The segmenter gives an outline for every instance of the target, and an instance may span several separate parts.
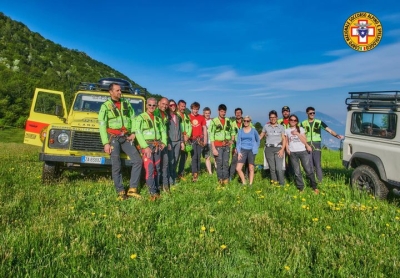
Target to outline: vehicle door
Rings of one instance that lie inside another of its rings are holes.
[[[24,143],[38,146],[42,146],[47,133],[47,127],[51,124],[60,124],[65,122],[67,115],[67,111],[63,92],[51,90],[36,88],[31,107],[30,112],[25,128]]]

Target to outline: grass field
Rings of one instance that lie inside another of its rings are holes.
[[[1,211],[0,222],[0,277],[398,277],[400,251],[398,238],[400,227],[400,210],[396,200],[389,202],[379,201],[367,195],[361,195],[351,192],[348,183],[350,172],[342,168],[338,151],[323,151],[324,182],[320,185],[321,195],[315,195],[308,187],[303,194],[299,194],[292,182],[283,187],[271,184],[268,178],[263,178],[261,172],[257,172],[253,187],[241,186],[236,180],[225,187],[218,186],[216,176],[201,175],[199,183],[183,182],[173,187],[170,195],[164,194],[158,202],[148,202],[148,191],[144,187],[142,200],[131,199],[118,202],[110,175],[82,176],[76,173],[65,173],[60,183],[45,186],[41,184],[41,164],[38,160],[39,148],[9,141],[0,143],[0,207]]]

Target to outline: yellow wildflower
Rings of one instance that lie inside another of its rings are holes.
[[[284,269],[287,271],[291,270],[290,269],[290,267],[286,265],[285,264]]]
[[[212,226],[210,229],[210,233],[216,232],[215,231],[215,230]]]
[[[304,209],[306,209],[308,207],[305,205],[300,206]]]
[[[206,231],[206,227],[203,225],[201,228],[202,231]]]
[[[134,260],[137,258],[137,254],[135,253],[136,254],[131,254],[130,257],[133,261]]]
[[[312,218],[313,223],[314,222],[318,222],[319,219],[317,218]]]
[[[327,225],[329,226],[326,226],[326,229],[329,230],[331,229],[331,226]]]
[[[117,234],[116,236],[118,239],[122,237],[122,234]]]
[[[221,250],[225,250],[227,247],[227,245],[223,244],[220,246]]]

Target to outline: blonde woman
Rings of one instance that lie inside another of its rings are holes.
[[[246,115],[243,119],[243,126],[238,132],[236,142],[236,148],[238,155],[238,162],[236,168],[238,174],[241,179],[243,184],[246,184],[246,180],[244,174],[242,170],[244,163],[248,162],[249,166],[249,185],[252,185],[254,177],[254,171],[255,157],[258,151],[260,143],[259,135],[255,129],[251,127],[251,117]]]

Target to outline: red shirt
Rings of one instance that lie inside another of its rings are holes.
[[[200,114],[196,115],[190,114],[189,116],[192,127],[192,133],[191,138],[193,139],[199,137],[203,137],[203,127],[206,126],[206,122],[205,118],[201,115]]]

